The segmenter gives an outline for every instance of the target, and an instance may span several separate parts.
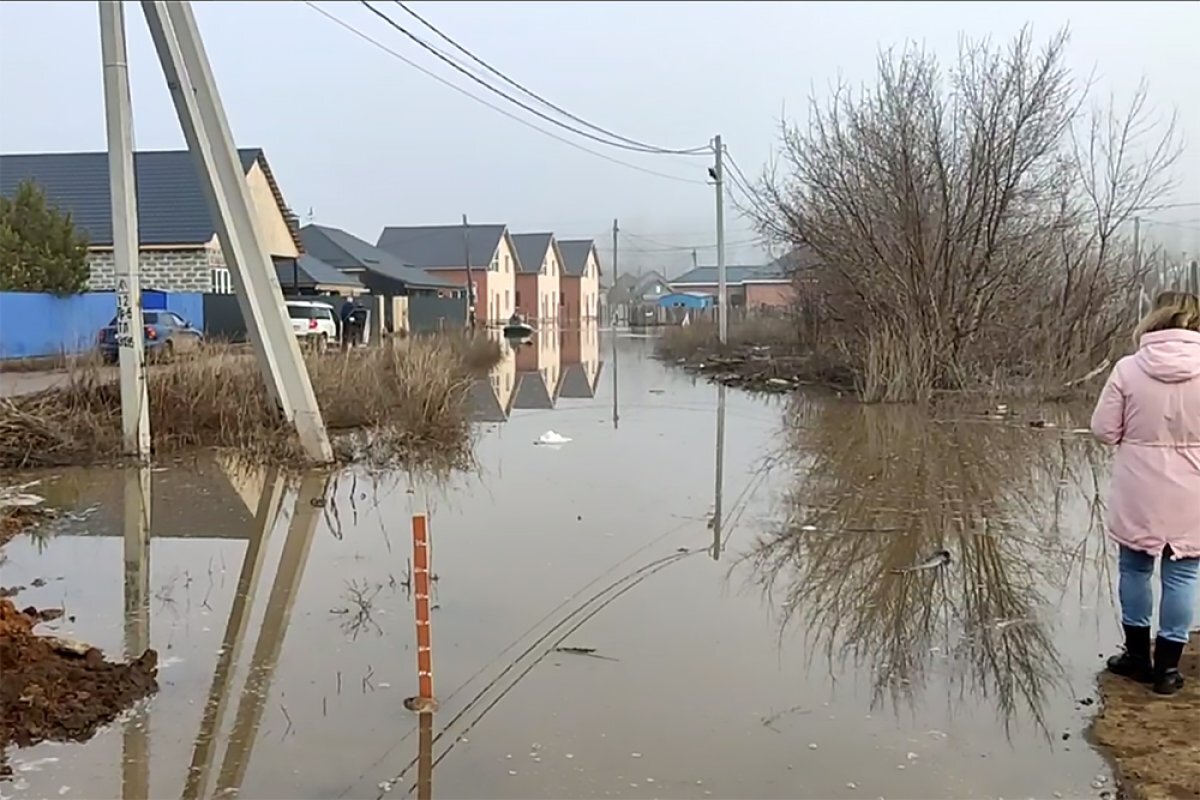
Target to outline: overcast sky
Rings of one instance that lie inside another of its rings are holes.
[[[476,54],[570,112],[625,136],[671,148],[699,147],[721,132],[735,161],[755,174],[774,146],[779,115],[803,115],[806,98],[840,76],[854,84],[872,79],[877,49],[915,39],[941,55],[953,56],[959,34],[1008,38],[1027,22],[1041,39],[1068,23],[1072,32],[1068,61],[1083,74],[1096,69],[1098,91],[1126,97],[1142,76],[1149,80],[1154,104],[1176,111],[1192,145],[1179,165],[1178,202],[1200,202],[1199,3],[1065,3],[415,2],[412,7]],[[625,266],[652,265],[675,272],[691,264],[690,252],[662,252],[662,246],[698,246],[700,263],[714,263],[714,195],[703,182],[708,159],[630,154],[565,133],[571,140],[637,166],[702,183],[669,180],[615,164],[547,137],[466,98],[338,26],[302,2],[195,2],[194,6],[238,145],[264,147],[288,202],[304,217],[349,230],[372,241],[386,224],[451,223],[467,212],[475,222],[507,222],[514,231],[553,230],[561,237],[598,236],[607,244],[614,216],[631,237],[621,240]],[[2,2],[0,6],[0,150],[7,152],[98,150],[105,147],[97,9],[95,2]],[[136,143],[140,150],[182,147],[182,136],[138,6],[127,4]],[[326,2],[318,6],[475,94],[486,95],[355,2]],[[1173,247],[1200,251],[1200,208],[1157,215],[1174,226],[1149,226]],[[761,259],[743,222],[729,214],[730,263]],[[413,31],[421,30],[394,3],[375,4]]]

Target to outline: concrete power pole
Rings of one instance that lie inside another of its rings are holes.
[[[133,156],[132,116],[126,50],[123,6],[121,2],[107,0],[99,4],[113,236],[113,243],[117,296],[117,329],[124,454],[146,463],[150,457],[150,441],[140,280],[140,254]]]
[[[476,326],[476,304],[475,291],[472,273],[468,217],[463,213],[462,218],[462,226],[464,250],[464,259],[467,287],[468,319],[468,326],[473,330]]]
[[[322,463],[332,462],[333,453],[297,339],[292,332],[275,269],[260,232],[256,229],[252,203],[242,168],[189,1],[143,0],[142,7],[189,149],[193,155],[235,291],[268,389],[285,418],[294,425],[308,459]]]
[[[712,175],[714,179],[716,195],[717,255],[718,277],[718,311],[719,341],[723,344],[727,342],[728,330],[728,297],[726,279],[725,248],[723,157],[723,147],[721,135],[717,134],[714,139],[715,162]]]

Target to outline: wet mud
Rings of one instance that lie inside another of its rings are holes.
[[[0,727],[0,779],[12,773],[4,755],[10,745],[25,747],[45,741],[85,741],[136,701],[157,691],[157,654],[151,649],[130,663],[107,662],[99,650],[34,633],[35,625],[55,615],[18,610],[11,600],[0,598]]]
[[[1146,686],[1106,673],[1099,678],[1103,707],[1093,726],[1093,738],[1107,753],[1117,768],[1125,795],[1136,800],[1158,800],[1182,798],[1200,798],[1200,739],[1196,736],[1197,720],[1200,716],[1200,635],[1194,635],[1180,667],[1188,683],[1180,693],[1171,697],[1158,697]]]

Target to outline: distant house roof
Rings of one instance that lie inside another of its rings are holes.
[[[526,233],[524,234],[511,234],[511,238],[518,257],[521,273],[538,273],[553,242],[553,233]]]
[[[352,275],[347,274],[316,258],[309,254],[303,254],[297,259],[275,259],[275,268],[281,287],[285,290],[295,287],[306,288],[345,288],[361,290],[364,288],[359,280]]]
[[[726,265],[726,284],[731,285],[739,285],[748,281],[784,281],[789,280],[777,261],[767,265]],[[703,285],[717,285],[719,280],[717,266],[702,266],[689,271],[670,281],[671,286]]]
[[[469,249],[464,243],[464,231],[461,225],[443,225],[439,226],[391,226],[383,229],[376,246],[421,269],[462,269],[467,266],[463,261]],[[469,247],[470,266],[484,268],[488,266],[494,257],[502,238],[507,232],[506,226],[501,224],[479,224],[466,227]]]
[[[328,265],[338,270],[361,270],[375,273],[416,288],[449,289],[458,289],[463,287],[432,275],[338,228],[311,224],[300,229],[300,237],[308,253]]]
[[[577,239],[573,240],[558,240],[558,246],[563,258],[564,273],[568,275],[581,276],[585,269],[588,257],[595,249],[595,244],[593,239]],[[599,262],[597,258],[597,272],[599,273]]]
[[[192,156],[187,150],[138,152],[134,154],[135,185],[137,193],[139,240],[142,245],[199,245],[211,241],[215,228]],[[0,195],[11,197],[20,183],[30,179],[45,192],[48,202],[71,215],[75,225],[87,233],[91,246],[110,247],[113,242],[108,161],[108,152],[0,154]],[[243,171],[248,172],[257,162],[265,174],[281,213],[287,219],[290,214],[261,148],[247,148],[238,151]],[[292,235],[298,249],[303,250],[296,229],[292,226]]]

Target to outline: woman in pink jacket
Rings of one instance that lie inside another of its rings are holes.
[[[1108,533],[1119,545],[1119,594],[1125,638],[1125,652],[1108,660],[1109,671],[1151,685],[1158,694],[1175,694],[1184,684],[1178,665],[1190,631],[1197,594],[1197,577],[1200,572],[1200,303],[1193,294],[1169,293],[1160,297],[1154,310],[1141,322],[1136,332],[1137,351],[1119,360],[1102,391],[1091,420],[1091,430],[1100,441],[1118,447],[1113,463],[1107,522]],[[1161,556],[1161,599],[1157,640],[1151,657],[1152,579],[1156,560]]]

